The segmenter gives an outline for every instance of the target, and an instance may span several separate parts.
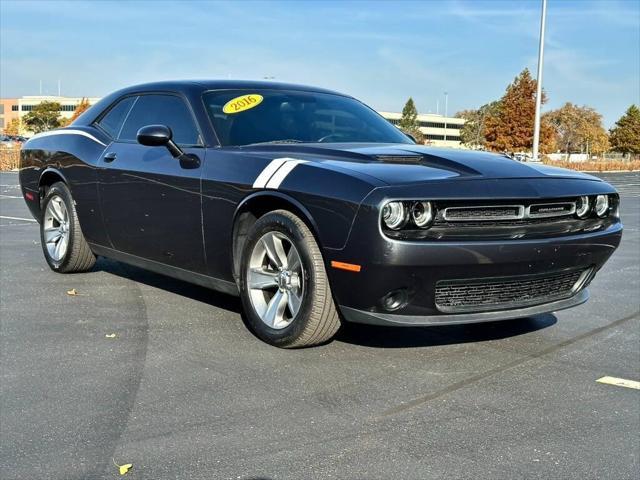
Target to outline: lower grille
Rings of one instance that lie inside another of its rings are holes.
[[[546,303],[572,296],[584,284],[591,268],[576,270],[566,270],[550,274],[466,280],[445,280],[437,282],[435,294],[436,307],[441,311],[446,313],[463,312],[476,312],[517,308]]]

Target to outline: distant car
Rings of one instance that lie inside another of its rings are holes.
[[[4,146],[5,147],[12,147],[16,144],[15,140],[11,137],[6,135],[1,135],[0,138],[0,145]]]
[[[588,299],[587,285],[618,246],[623,229],[618,214],[619,197],[610,185],[592,176],[546,166],[522,164],[501,155],[418,146],[378,114],[352,97],[322,89],[275,83],[228,81],[183,81],[139,85],[113,93],[81,115],[72,126],[34,136],[22,147],[20,175],[22,192],[34,217],[40,222],[42,248],[48,265],[57,272],[87,272],[101,255],[241,297],[248,324],[262,340],[284,348],[319,344],[332,338],[343,320],[384,325],[442,325],[525,317],[575,306]]]

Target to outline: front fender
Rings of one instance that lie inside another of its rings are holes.
[[[317,236],[322,249],[338,250],[343,248],[347,240],[360,205],[367,196],[378,184],[372,179],[355,176],[349,172],[320,162],[308,162],[299,165],[285,178],[276,191],[284,193],[306,209],[316,229]]]

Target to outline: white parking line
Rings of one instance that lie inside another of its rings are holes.
[[[23,197],[19,196],[12,196],[8,195],[0,194],[0,198],[16,199],[20,199]]]
[[[32,222],[36,223],[38,222],[34,219],[30,219],[17,217],[5,216],[0,216],[0,219],[16,220],[21,221]]]
[[[633,389],[640,390],[640,382],[636,381],[619,378],[606,376],[595,381],[600,383],[612,385],[629,388]]]

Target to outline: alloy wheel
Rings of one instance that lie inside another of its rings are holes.
[[[252,306],[259,317],[266,325],[274,329],[283,329],[292,323],[300,309],[305,291],[304,272],[299,253],[292,241],[284,234],[280,232],[268,232],[261,237],[254,247],[250,258],[247,274],[247,285]]]
[[[68,249],[70,232],[70,225],[68,211],[62,197],[55,195],[49,199],[45,213],[43,224],[44,239],[49,256],[57,263],[63,259]]]

